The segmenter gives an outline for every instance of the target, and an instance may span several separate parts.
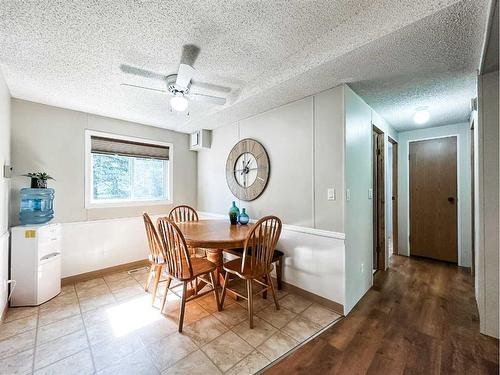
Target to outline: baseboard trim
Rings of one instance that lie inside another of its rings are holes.
[[[146,259],[123,264],[102,269],[85,273],[80,274],[67,277],[61,279],[61,285],[63,286],[73,284],[77,282],[85,281],[94,278],[103,276],[107,274],[129,270],[134,268],[138,268],[150,265],[149,260]]]
[[[344,306],[341,304],[336,302],[320,296],[313,293],[300,288],[294,285],[282,281],[283,289],[284,290],[295,294],[300,295],[313,301],[330,309],[343,316],[344,316]],[[274,284],[277,285],[276,281],[273,277],[274,281]]]

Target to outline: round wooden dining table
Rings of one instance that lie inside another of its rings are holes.
[[[241,225],[231,225],[228,220],[200,220],[180,223],[176,224],[183,234],[188,246],[194,248],[202,248],[206,250],[207,255],[207,259],[217,265],[217,279],[219,283],[223,283],[223,274],[222,270],[223,262],[223,251],[239,248],[243,247],[247,235],[253,227],[253,224]]]

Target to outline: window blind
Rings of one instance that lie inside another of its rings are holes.
[[[91,136],[91,152],[94,153],[116,155],[131,157],[146,158],[151,158],[165,160],[169,160],[169,147],[165,146],[117,139],[95,136]]]

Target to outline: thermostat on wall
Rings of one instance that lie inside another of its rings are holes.
[[[190,150],[199,150],[204,148],[208,149],[211,145],[211,130],[202,129],[200,130],[190,134]]]

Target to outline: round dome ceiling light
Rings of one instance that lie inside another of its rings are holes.
[[[415,112],[413,116],[413,119],[416,124],[424,124],[429,121],[430,117],[430,113],[428,109],[428,107],[418,107]]]
[[[170,103],[171,107],[174,111],[180,112],[184,112],[187,109],[188,105],[188,100],[182,95],[176,95],[170,99]]]

